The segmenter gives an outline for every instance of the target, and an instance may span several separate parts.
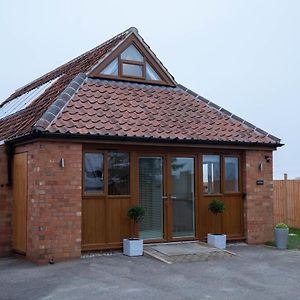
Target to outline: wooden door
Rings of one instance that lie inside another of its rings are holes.
[[[146,213],[140,227],[140,237],[147,241],[166,241],[194,239],[196,235],[196,225],[195,210],[196,204],[195,173],[196,157],[191,155],[166,155],[154,153],[140,154],[138,159],[139,177],[139,202],[145,209]]]
[[[12,246],[15,251],[25,254],[26,253],[27,225],[27,153],[14,154],[13,165],[13,199],[12,222]]]
[[[241,156],[238,154],[228,154],[224,155],[217,153],[209,153],[201,155],[199,159],[202,166],[200,190],[199,213],[199,239],[201,240],[206,239],[207,233],[211,233],[215,231],[215,215],[208,211],[208,204],[214,199],[219,199],[225,203],[225,210],[221,215],[217,216],[217,222],[221,223],[221,231],[226,234],[228,239],[234,240],[243,239],[244,237],[243,214],[243,200],[242,185],[241,162]]]
[[[168,240],[181,240],[194,239],[196,236],[196,197],[196,189],[195,185],[196,179],[196,156],[178,154],[180,155],[168,155],[167,183],[169,202],[167,214],[168,214],[168,222],[166,230],[168,234]]]

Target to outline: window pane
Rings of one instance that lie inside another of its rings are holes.
[[[139,65],[129,64],[123,63],[123,75],[126,76],[142,77],[143,75],[143,66]]]
[[[140,237],[143,239],[163,239],[163,213],[164,215],[163,206],[163,157],[139,157],[139,197],[140,203],[145,209],[145,215],[141,223],[140,228]]]
[[[103,154],[101,153],[85,153],[84,156],[84,165],[85,165],[84,169],[85,191],[86,192],[93,192],[100,193],[104,191],[103,174]]]
[[[220,193],[220,156],[218,155],[203,155],[203,190],[204,194],[209,194]]]
[[[121,57],[121,59],[128,60],[136,61],[141,62],[143,62],[143,57],[140,53],[136,48],[134,45],[130,45],[126,50],[122,52]]]
[[[106,75],[110,75],[117,76],[118,74],[118,60],[117,58],[115,59],[105,68],[101,71],[101,74]]]
[[[194,158],[186,157],[177,157],[171,159],[171,187],[172,195],[171,193],[172,205],[172,237],[178,237],[193,236],[195,235],[194,212],[194,201],[195,203],[194,194]]]
[[[151,64],[146,63],[146,79],[149,80],[154,80],[158,81],[162,79],[159,76],[150,65]]]
[[[130,170],[129,153],[125,152],[109,152],[108,171],[108,195],[130,195]]]
[[[225,157],[225,191],[228,192],[238,192],[239,190],[239,180],[238,161],[238,157]]]

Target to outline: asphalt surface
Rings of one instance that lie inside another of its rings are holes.
[[[60,299],[58,300],[69,299],[75,300],[80,299],[90,300],[97,299],[161,299],[165,300],[170,299],[231,299],[300,299],[300,251],[282,251],[262,246],[231,246],[228,250],[235,252],[240,256],[217,258],[205,262],[179,263],[168,265],[147,256],[131,258],[118,254],[107,256],[87,258],[44,266],[37,266],[23,260],[14,258],[0,258],[0,300],[14,299],[30,300],[41,299],[45,300]]]

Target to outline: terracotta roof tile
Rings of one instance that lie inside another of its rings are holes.
[[[124,40],[131,30],[129,29],[80,56],[67,63],[48,73],[13,93],[11,96],[1,103],[0,107],[19,96],[53,79],[63,75],[57,82],[51,86],[38,98],[26,108],[12,115],[0,120],[0,141],[12,138],[30,132],[33,126],[41,117],[45,111],[57,98],[61,93],[75,77],[79,73],[88,71],[93,66],[106,54],[123,40]]]
[[[191,140],[206,141],[256,143],[275,144],[279,142],[246,122],[231,117],[229,112],[205,100],[193,93],[189,93],[181,87],[164,87],[112,81],[95,79],[87,79],[63,111],[47,130],[52,133],[90,134],[104,136],[121,136],[174,140]]]

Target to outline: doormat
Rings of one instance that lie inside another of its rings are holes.
[[[144,245],[144,254],[148,255],[165,263],[169,264],[183,262],[187,262],[206,261],[217,258],[228,257],[235,255],[235,254],[226,250],[215,248],[210,246],[205,243],[197,242],[181,242],[179,243],[156,244]]]

